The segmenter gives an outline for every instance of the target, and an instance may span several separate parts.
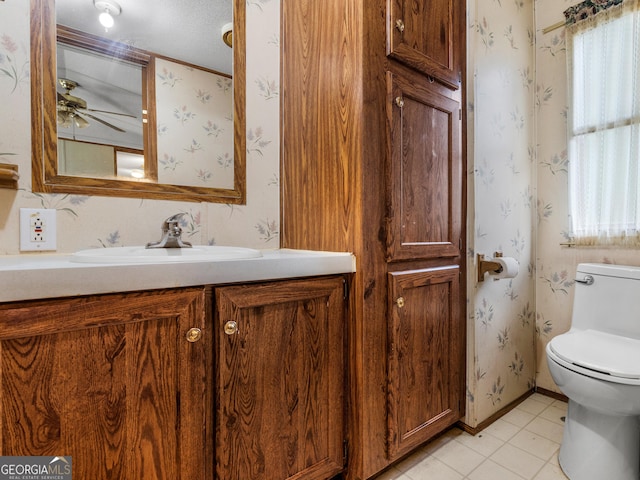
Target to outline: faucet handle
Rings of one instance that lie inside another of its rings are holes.
[[[181,212],[171,216],[164,221],[163,228],[163,235],[165,232],[168,236],[168,241],[166,242],[165,247],[174,248],[188,248],[193,247],[191,243],[182,240],[181,236],[182,232],[182,229],[179,223],[180,219],[186,214]]]
[[[186,214],[182,213],[179,213],[174,215],[173,215],[165,220],[162,225],[162,237],[160,241],[156,242],[151,242],[146,245],[146,248],[188,248],[192,247],[191,243],[181,240],[182,229],[179,224],[179,220]]]
[[[178,226],[179,228],[179,220],[186,214],[184,213],[178,213],[174,215],[173,215],[165,220],[163,223],[163,229],[166,228],[168,229],[173,227],[174,226]]]

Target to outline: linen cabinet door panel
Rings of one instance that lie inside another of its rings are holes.
[[[218,371],[216,410],[216,462],[217,478],[221,480],[321,480],[332,477],[343,470],[344,413],[343,409],[344,369],[344,287],[342,278],[328,278],[220,288],[216,289],[218,344],[216,351]]]
[[[73,478],[99,480],[203,480],[208,479],[206,457],[212,454],[211,447],[207,448],[207,422],[209,406],[205,402],[207,339],[192,344],[184,338],[191,327],[205,331],[204,290],[181,292],[166,291],[154,294],[129,294],[43,302],[9,310],[0,310],[0,344],[2,412],[2,455],[29,456],[72,456]]]
[[[458,420],[462,414],[463,386],[463,323],[460,312],[460,268],[456,265],[404,272],[389,273],[389,361],[388,384],[388,446],[390,459],[396,459],[409,452]]]
[[[387,0],[387,53],[390,57],[442,82],[450,88],[459,89],[461,81],[461,72],[457,41],[458,36],[457,29],[461,0]]]
[[[388,261],[460,256],[461,252],[462,210],[462,179],[460,106],[457,101],[429,89],[429,84],[413,84],[402,76],[388,72],[388,99],[389,137],[388,172],[387,251]]]

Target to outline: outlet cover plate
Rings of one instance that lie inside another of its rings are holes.
[[[20,251],[55,251],[57,248],[57,238],[56,217],[57,211],[54,209],[44,209],[20,208]]]

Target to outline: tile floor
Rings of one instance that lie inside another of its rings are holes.
[[[568,480],[559,467],[557,456],[563,432],[563,422],[561,418],[566,415],[567,403],[536,393],[474,437],[458,428],[452,429],[375,479],[378,480]]]

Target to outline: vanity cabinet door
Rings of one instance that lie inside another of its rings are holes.
[[[216,358],[217,368],[216,397],[216,478],[220,480],[245,480],[328,479],[343,470],[344,410],[343,406],[345,325],[344,308],[344,280],[340,277],[216,288]]]
[[[450,88],[458,89],[461,83],[460,50],[457,44],[459,36],[457,29],[464,6],[461,0],[388,0],[387,53],[390,57],[442,82]]]
[[[389,273],[389,310],[388,416],[388,446],[390,459],[395,460],[410,451],[457,421],[462,416],[464,396],[464,321],[460,314],[460,269],[458,265]]]
[[[462,202],[461,115],[460,104],[455,100],[439,93],[427,82],[415,83],[401,75],[387,72],[390,150],[387,168],[389,172],[387,226],[387,255],[389,261],[457,257],[462,255]]]
[[[0,305],[0,336],[1,454],[16,456],[72,456],[73,478],[97,480],[205,480],[212,476],[211,405],[206,387],[211,384],[211,340],[207,325],[205,288],[89,297]]]

